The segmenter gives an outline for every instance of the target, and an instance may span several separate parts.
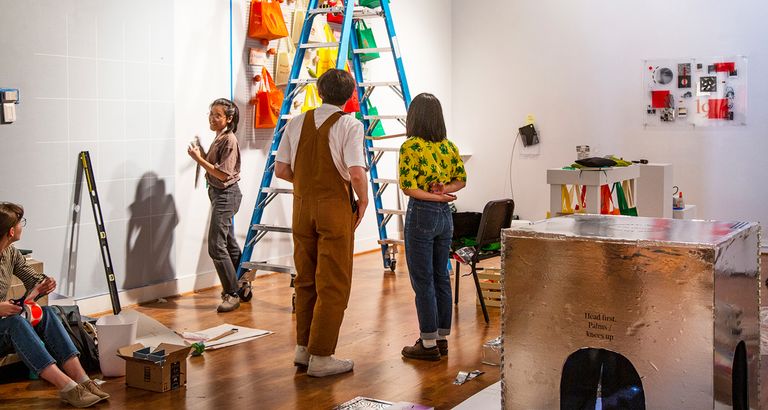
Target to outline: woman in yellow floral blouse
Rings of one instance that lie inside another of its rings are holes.
[[[415,301],[420,330],[420,337],[413,346],[403,347],[402,355],[407,358],[436,361],[447,354],[448,349],[446,336],[450,333],[452,314],[450,277],[447,268],[453,229],[452,215],[448,203],[456,199],[454,193],[466,185],[466,173],[457,147],[446,138],[446,129],[441,104],[433,94],[422,93],[414,98],[408,110],[406,129],[407,139],[400,148],[399,163],[399,185],[410,198],[405,221],[405,246],[407,263],[412,286],[415,292]]]

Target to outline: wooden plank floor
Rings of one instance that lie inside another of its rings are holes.
[[[475,305],[473,284],[470,277],[461,278],[460,304],[454,311],[454,323],[448,358],[438,362],[406,361],[400,357],[400,349],[418,338],[413,295],[402,260],[396,274],[383,274],[379,253],[372,253],[356,257],[352,294],[338,349],[339,356],[356,360],[354,373],[321,379],[309,378],[304,372],[292,366],[295,326],[290,307],[291,293],[286,275],[272,275],[255,280],[255,298],[236,312],[229,314],[216,314],[219,288],[171,299],[166,303],[141,305],[138,310],[155,318],[173,329],[199,330],[226,322],[275,331],[273,335],[237,346],[205,353],[203,357],[188,359],[189,379],[187,389],[159,394],[125,387],[122,378],[109,379],[104,387],[113,397],[106,403],[99,404],[96,408],[126,408],[163,409],[167,408],[218,409],[230,405],[260,409],[326,409],[359,395],[394,401],[412,401],[447,410],[499,379],[499,368],[480,364],[480,345],[499,334],[499,309],[490,308],[491,324],[485,326],[480,309]],[[41,409],[58,408],[60,404],[55,389],[45,382],[9,377],[5,367],[0,375],[0,408]],[[458,370],[482,369],[486,374],[461,386],[451,384]],[[762,367],[761,394],[768,394],[768,365]],[[762,266],[767,266],[768,258],[762,255]],[[768,305],[768,298],[763,298],[763,304]],[[499,263],[491,259],[487,265]]]
[[[383,272],[379,252],[355,257],[352,293],[340,337],[336,355],[356,361],[353,373],[325,378],[311,378],[292,364],[295,341],[295,322],[291,310],[291,290],[288,276],[275,274],[254,280],[254,298],[237,311],[229,314],[217,314],[219,287],[170,299],[165,303],[151,303],[135,308],[176,330],[200,330],[226,322],[273,331],[274,335],[188,359],[188,384],[186,389],[163,393],[154,393],[126,387],[123,378],[109,379],[103,388],[113,396],[108,402],[100,404],[95,408],[127,408],[162,409],[167,408],[218,409],[233,405],[237,408],[251,407],[259,409],[327,409],[360,395],[392,401],[409,401],[444,409],[450,408],[500,379],[499,367],[481,364],[481,345],[500,334],[499,308],[489,308],[492,323],[485,325],[480,308],[475,305],[474,284],[469,276],[461,278],[460,304],[454,310],[453,333],[449,340],[449,356],[437,363],[401,359],[400,350],[418,339],[418,329],[412,292],[402,253],[396,274]],[[57,391],[46,382],[17,379],[0,384],[0,408],[55,408],[59,406]],[[459,370],[484,370],[485,374],[460,386],[451,384]],[[488,266],[499,265],[496,259],[484,262]]]

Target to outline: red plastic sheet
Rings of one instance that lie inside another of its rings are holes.
[[[709,119],[724,119],[728,118],[728,103],[727,99],[709,99],[708,116]]]
[[[735,71],[735,62],[722,62],[720,63],[715,63],[714,66],[716,72],[726,72],[730,73],[734,71]]]
[[[668,100],[670,94],[670,90],[658,90],[654,91],[651,91],[652,95],[652,108],[667,108]]]

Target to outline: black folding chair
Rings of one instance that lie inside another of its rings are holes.
[[[510,226],[514,210],[514,201],[510,199],[503,199],[488,202],[484,209],[477,228],[476,240],[477,244],[470,251],[471,256],[468,261],[475,284],[478,296],[486,323],[489,323],[489,317],[484,299],[482,293],[478,276],[478,271],[484,270],[476,266],[480,261],[498,256],[501,254],[500,250],[482,251],[484,246],[501,241],[501,230]],[[455,280],[455,304],[458,304],[459,297],[460,269],[461,264],[457,261],[456,265]],[[454,239],[458,239],[457,235],[462,233],[455,229],[454,234]],[[454,214],[454,221],[456,222],[456,214]]]

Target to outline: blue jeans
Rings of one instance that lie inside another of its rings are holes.
[[[222,293],[235,294],[238,288],[236,275],[241,256],[241,251],[236,239],[232,219],[234,215],[239,209],[243,197],[237,183],[223,189],[219,189],[209,185],[208,192],[212,207],[211,217],[208,234],[208,253],[212,259],[223,289]]]
[[[451,283],[447,266],[453,229],[452,215],[447,203],[423,201],[411,198],[408,205],[405,223],[405,248],[410,280],[415,293],[415,301],[421,336],[425,340],[435,340],[438,335],[443,336],[450,334],[452,310]]]
[[[37,374],[53,363],[63,363],[74,356],[79,356],[79,353],[63,326],[53,308],[44,305],[42,321],[34,327],[24,318],[19,315],[14,315],[0,319],[0,353],[5,354],[15,351],[31,371]]]

